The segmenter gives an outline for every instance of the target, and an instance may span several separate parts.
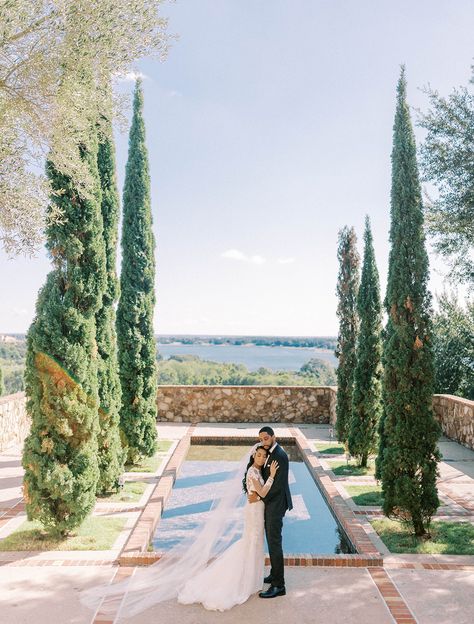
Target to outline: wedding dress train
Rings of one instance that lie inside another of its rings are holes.
[[[201,603],[206,609],[224,611],[244,602],[253,594],[262,589],[264,574],[264,503],[260,500],[251,504],[246,502],[244,509],[244,528],[242,537],[232,544],[217,558],[195,576],[188,580],[178,595],[178,602],[185,604]],[[262,487],[262,496],[266,494],[270,488],[272,480],[265,485],[260,472],[255,466],[251,466],[247,472],[246,483],[249,492],[253,489],[251,479],[257,480]]]

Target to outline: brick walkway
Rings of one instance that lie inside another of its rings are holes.
[[[204,611],[199,605],[183,606],[169,601],[127,621],[137,624],[158,621],[178,621],[184,624],[210,623],[237,624],[247,619],[275,624],[286,622],[310,623],[330,621],[335,624],[340,622],[378,624],[389,622],[432,624],[472,624],[472,610],[470,596],[474,595],[474,557],[402,555],[385,555],[382,567],[293,567],[287,569],[287,596],[269,603],[256,597],[224,614]],[[117,550],[104,552],[0,553],[0,624],[41,624],[51,622],[85,624],[114,622],[119,605],[116,601],[104,603],[95,615],[80,605],[78,594],[81,589],[106,582],[116,582],[133,573],[134,566],[117,567],[113,562],[117,554]],[[445,460],[440,466],[439,492],[444,505],[439,511],[439,517],[474,521],[474,453],[444,438],[440,443]],[[19,449],[11,449],[0,455],[0,540],[8,531],[9,525],[25,513],[20,489],[22,474]],[[207,425],[196,427],[200,436],[235,433],[242,436],[242,427]],[[325,475],[336,489],[337,495],[344,492],[344,484],[372,482],[368,477],[340,478],[328,471]],[[320,425],[305,425],[300,428],[310,441],[329,439],[329,427]],[[189,426],[161,425],[159,433],[161,438],[180,440]],[[377,508],[365,509],[353,505],[352,510],[356,517],[364,518],[381,514]],[[116,513],[123,510],[122,504],[97,504],[96,513]],[[142,509],[141,502],[125,506],[130,516],[136,518]],[[284,436],[290,432],[286,427],[277,428],[277,435]]]

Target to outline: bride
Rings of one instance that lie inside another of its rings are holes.
[[[178,602],[184,604],[201,603],[206,609],[224,611],[244,602],[253,594],[261,590],[264,576],[264,502],[260,499],[255,503],[246,503],[244,510],[244,529],[243,536],[229,547],[216,559],[196,576],[189,580],[178,594]],[[243,482],[245,493],[256,492],[262,500],[271,488],[278,466],[275,460],[270,465],[270,476],[264,484],[261,471],[267,457],[267,450],[259,446],[250,459]]]
[[[192,532],[188,538],[164,554],[158,562],[146,568],[137,568],[130,578],[118,583],[93,587],[81,592],[80,597],[82,603],[95,610],[102,604],[106,605],[110,598],[122,600],[117,619],[134,616],[165,600],[176,599],[182,604],[201,603],[206,609],[224,611],[244,602],[262,588],[264,573],[264,501],[249,503],[245,496],[245,505],[242,510],[242,483],[245,493],[255,492],[263,499],[271,489],[279,465],[275,460],[270,463],[270,475],[265,483],[262,477],[262,468],[266,462],[268,451],[258,442],[243,458],[227,483],[221,497],[217,499],[204,524]]]

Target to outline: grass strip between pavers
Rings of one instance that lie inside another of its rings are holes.
[[[152,457],[143,458],[138,464],[130,464],[125,466],[124,470],[127,472],[149,472],[153,473],[157,471],[161,464],[164,458],[164,456],[173,444],[172,440],[160,440],[158,441],[156,454]]]
[[[122,502],[126,503],[139,501],[149,484],[141,481],[127,481],[121,490],[115,493],[109,495],[98,497],[98,502]]]
[[[383,504],[382,487],[375,485],[344,485],[345,489],[352,498],[355,504],[362,506],[379,506]]]
[[[474,555],[474,527],[469,521],[463,522],[435,521],[431,523],[430,530],[432,540],[420,540],[414,536],[413,532],[399,522],[387,519],[375,519],[370,521],[380,538],[392,553],[403,554],[411,553],[420,554]]]
[[[344,446],[337,443],[325,442],[315,442],[315,446],[318,452],[326,454],[344,454],[345,450]]]
[[[87,517],[80,527],[73,531],[71,535],[65,538],[56,538],[47,533],[39,521],[26,521],[8,536],[0,540],[0,551],[54,551],[59,550],[70,551],[75,550],[79,551],[86,550],[110,550],[126,524],[126,518],[95,516]]]
[[[357,466],[357,464],[353,461],[347,462],[343,460],[328,460],[328,463],[332,471],[335,475],[342,476],[355,476],[374,475],[375,471],[375,461],[370,459],[366,468]]]

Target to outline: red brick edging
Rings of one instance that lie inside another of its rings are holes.
[[[371,576],[376,586],[390,613],[397,624],[418,624],[416,619],[385,569],[381,568],[369,568],[368,572]]]

